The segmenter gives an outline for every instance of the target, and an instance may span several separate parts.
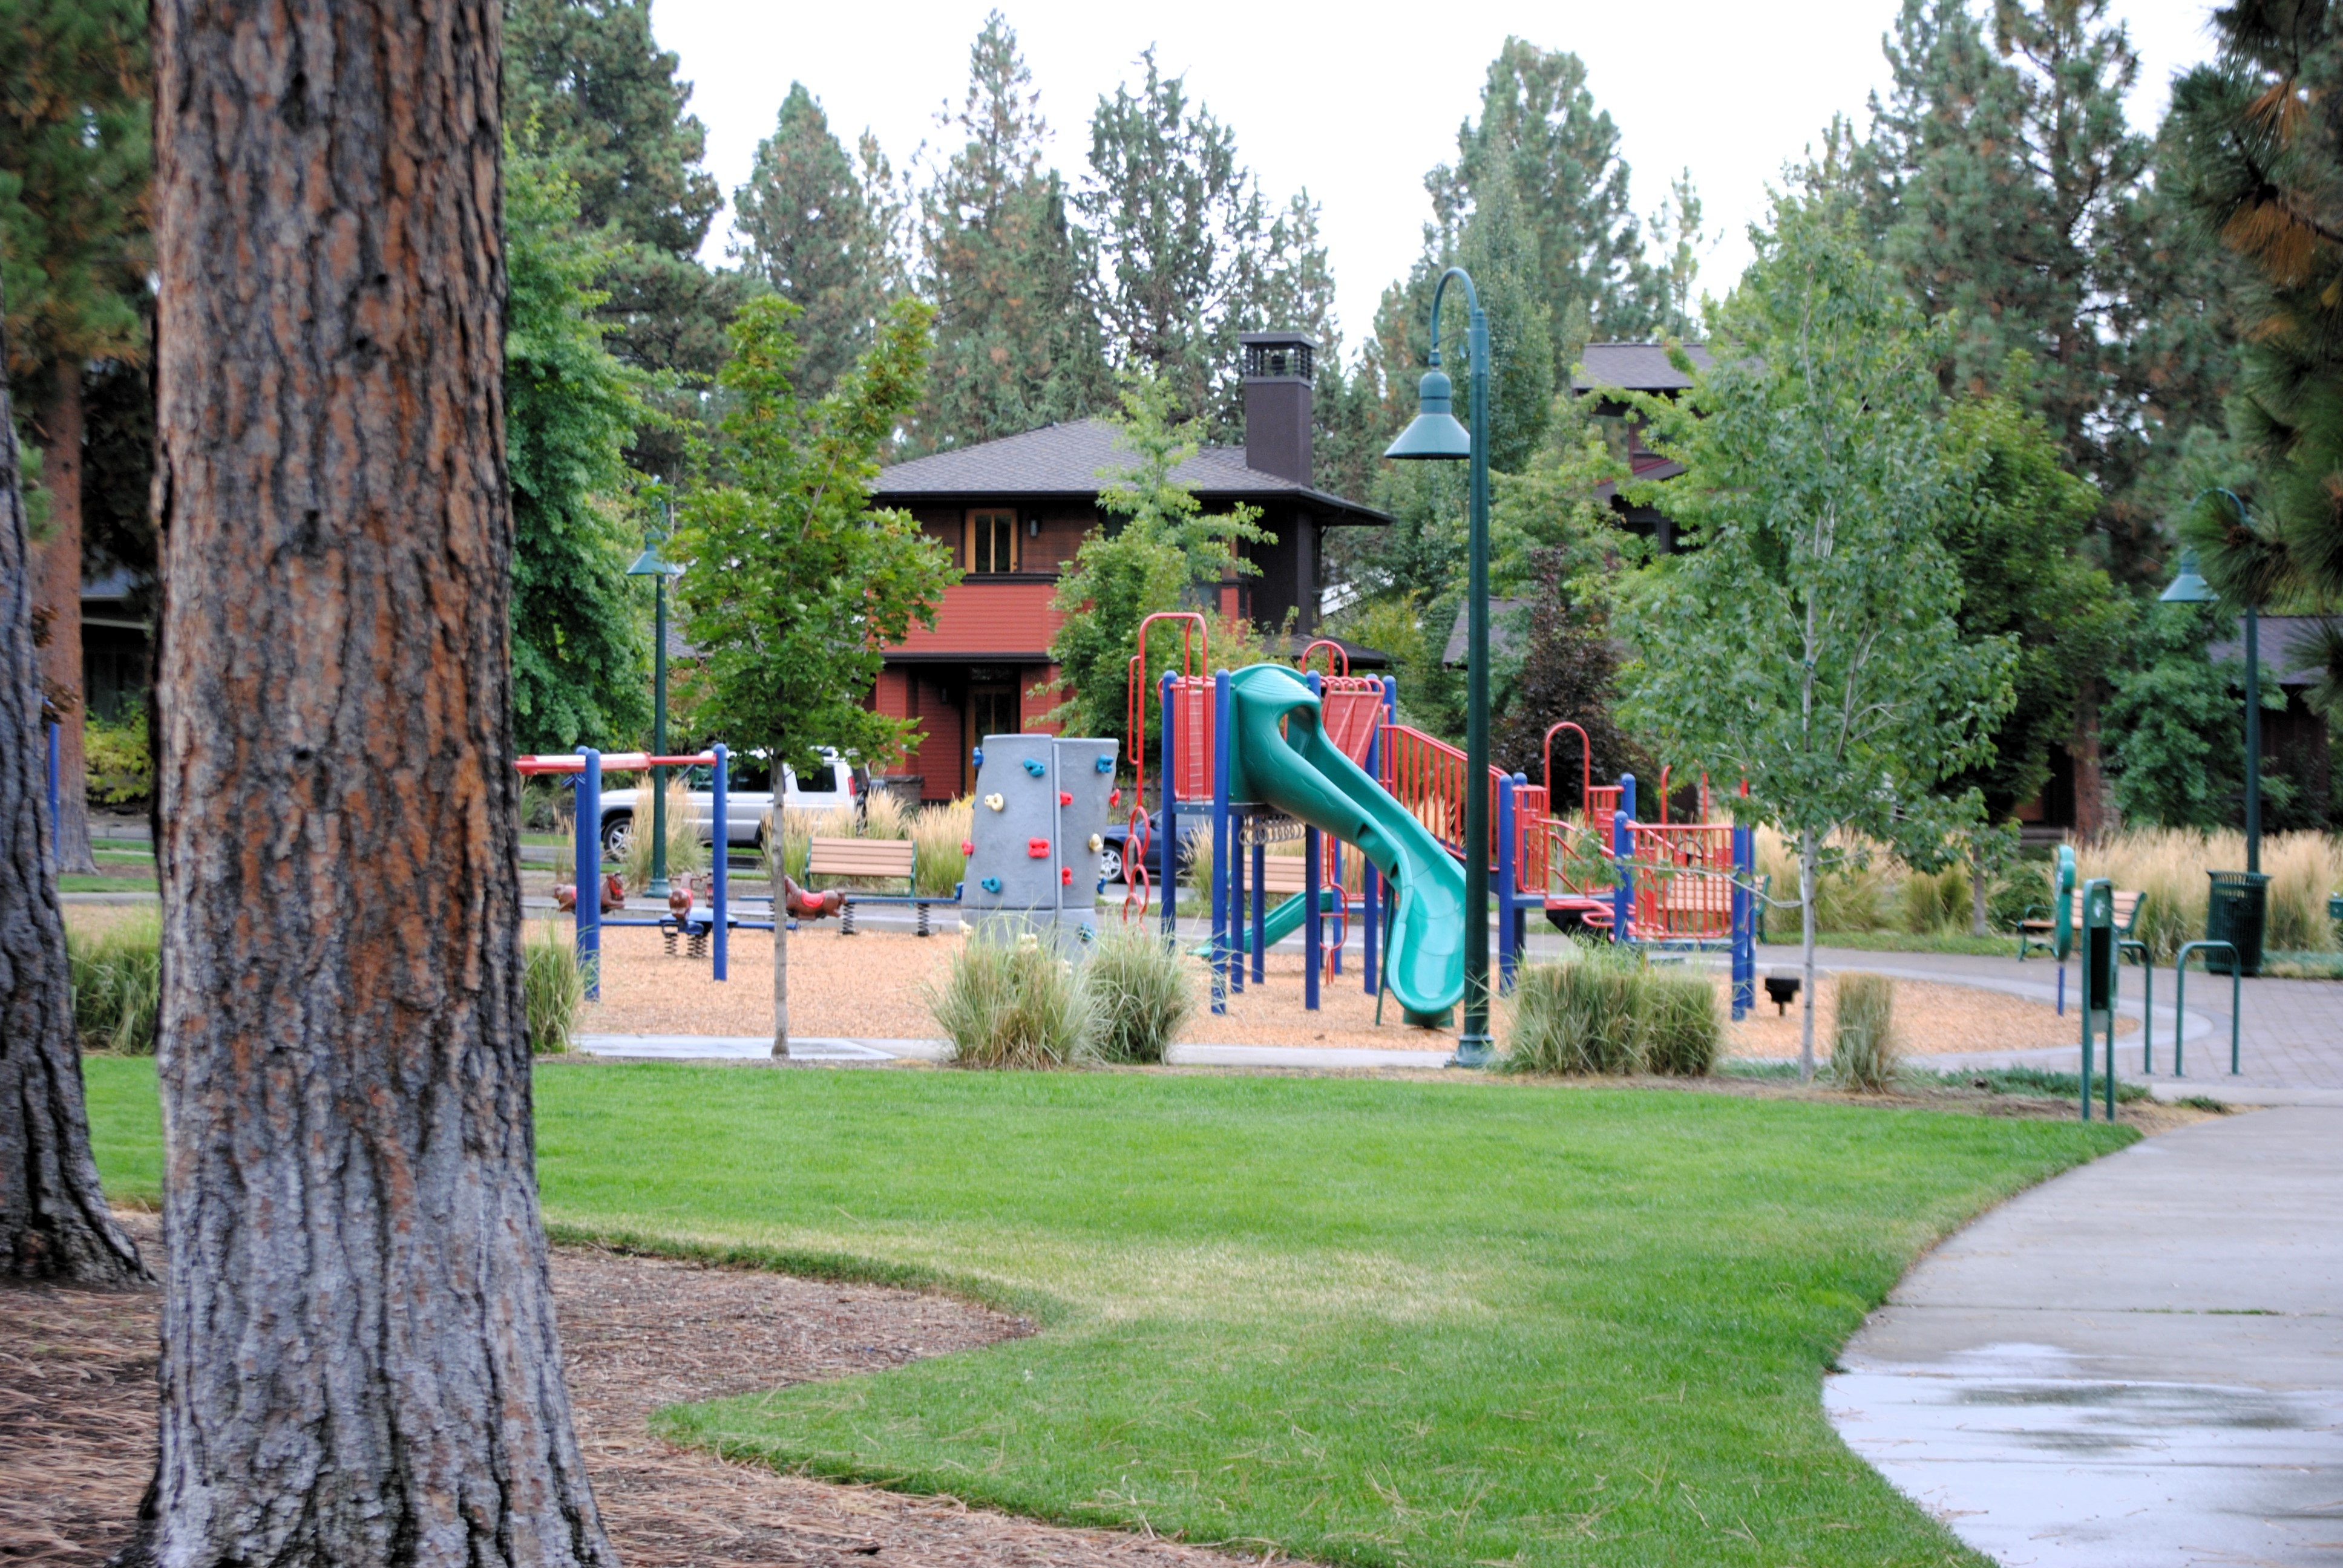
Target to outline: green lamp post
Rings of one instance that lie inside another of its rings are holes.
[[[1463,834],[1466,884],[1464,1017],[1453,1065],[1480,1068],[1491,1060],[1489,961],[1489,749],[1488,623],[1489,618],[1488,324],[1472,279],[1463,268],[1451,266],[1438,279],[1432,307],[1430,367],[1420,384],[1420,413],[1383,454],[1393,460],[1470,461],[1467,732]],[[1463,281],[1468,305],[1469,432],[1452,413],[1453,384],[1443,369],[1439,344],[1441,304],[1451,279]]]
[[[661,496],[663,528],[659,535],[647,538],[644,549],[626,571],[628,577],[651,577],[655,584],[654,704],[653,755],[666,755],[668,615],[666,588],[669,579],[680,574],[680,569],[665,561],[659,548],[672,528],[671,505]],[[648,893],[651,898],[664,900],[669,892],[666,859],[667,847],[665,767],[655,767],[651,771],[653,795],[651,814],[652,850],[651,877]]]
[[[2261,730],[2258,668],[2258,606],[2247,602],[2243,616],[2246,674],[2245,759],[2245,827],[2247,874],[2260,873],[2261,823],[2260,758]],[[2200,574],[2195,550],[2185,550],[2179,570],[2171,585],[2159,597],[2162,603],[2209,603],[2217,600],[2217,594]],[[2197,498],[2217,494],[2226,498],[2236,508],[2241,524],[2251,528],[2250,514],[2242,499],[2226,487],[2202,491]]]

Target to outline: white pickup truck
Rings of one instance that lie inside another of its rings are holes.
[[[758,843],[764,819],[775,808],[769,767],[758,757],[735,756],[730,761],[727,794],[727,843],[749,847]],[[787,809],[812,811],[855,806],[865,787],[857,769],[849,766],[833,749],[821,749],[823,765],[801,779],[793,769],[785,769],[784,804]],[[639,783],[606,787],[601,798],[600,835],[605,857],[623,859],[632,834],[638,804],[651,779],[645,771]],[[712,841],[712,769],[703,766],[685,770],[693,816],[700,839]]]

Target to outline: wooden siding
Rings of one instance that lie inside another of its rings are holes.
[[[933,631],[915,623],[904,641],[890,650],[917,656],[958,655],[980,662],[987,655],[1038,652],[1048,648],[1063,618],[1050,608],[1057,586],[1053,580],[1033,580],[1021,577],[1019,580],[967,579],[947,590]]]

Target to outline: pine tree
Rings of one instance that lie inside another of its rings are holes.
[[[793,83],[779,111],[774,133],[759,144],[749,182],[735,192],[741,266],[802,312],[792,330],[802,347],[793,374],[805,397],[823,397],[870,343],[893,267],[885,214],[873,206],[891,177],[870,143],[860,168],[832,133],[821,106],[801,83]]]
[[[1846,175],[1881,252],[1929,314],[1956,322],[1941,378],[1947,390],[1996,391],[2014,350],[2033,365],[2028,402],[2042,413],[2077,472],[2097,483],[2104,498],[2094,529],[2118,578],[2138,577],[2156,552],[2156,522],[2138,492],[2177,451],[2176,433],[2215,418],[2222,391],[2222,361],[2207,351],[2215,321],[2198,246],[2152,185],[2152,144],[2127,123],[2122,101],[2139,67],[2123,24],[2106,20],[2106,0],[2047,0],[2037,7],[1997,0],[1989,28],[1963,0],[1906,0],[1886,47],[1894,85],[1885,101],[1874,100],[1872,136],[1850,153]]]
[[[1631,207],[1629,168],[1618,151],[1618,130],[1607,113],[1596,108],[1583,61],[1573,53],[1544,50],[1523,39],[1509,36],[1487,72],[1479,116],[1459,128],[1457,163],[1435,168],[1425,179],[1434,206],[1434,249],[1446,249],[1461,239],[1468,218],[1499,165],[1505,168],[1537,250],[1537,286],[1554,335],[1553,381],[1566,385],[1578,348],[1590,339],[1645,337],[1661,321],[1665,284],[1644,258],[1644,237]]]
[[[958,112],[939,115],[940,124],[960,141],[920,196],[919,216],[922,284],[939,312],[930,391],[914,429],[914,446],[930,451],[1013,434],[1084,416],[1111,400],[1102,348],[1082,287],[1083,240],[1070,220],[1064,182],[1041,161],[1048,130],[1013,31],[996,10],[971,45],[970,86]]]
[[[46,698],[60,724],[64,789],[56,831],[65,869],[94,872],[81,777],[85,713],[80,618],[85,367],[94,361],[143,359],[148,339],[142,310],[148,264],[146,214],[152,165],[146,5],[137,0],[0,0],[0,246],[7,301],[7,375],[40,451],[46,518],[35,610]]]
[[[1264,284],[1272,219],[1257,183],[1238,157],[1233,133],[1202,106],[1192,104],[1182,78],[1162,76],[1151,49],[1142,55],[1146,78],[1135,95],[1127,85],[1101,98],[1091,126],[1090,173],[1075,198],[1098,261],[1091,289],[1110,361],[1119,367],[1163,379],[1181,419],[1205,418],[1219,435],[1237,427],[1238,343]]]
[[[2250,491],[2256,513],[2249,522],[2221,497],[2202,498],[2186,531],[2205,551],[2206,572],[2230,602],[2267,606],[2290,598],[2326,610],[2343,598],[2343,524],[2335,506],[2343,470],[2343,127],[2335,112],[2343,99],[2343,5],[2247,3],[2216,13],[2220,54],[2175,84],[2172,118],[2181,194],[2238,266],[2244,371],[2232,411],[2235,435],[2259,474]],[[2313,698],[2329,715],[2343,711],[2343,634],[2329,630],[2324,653],[2329,675]]]

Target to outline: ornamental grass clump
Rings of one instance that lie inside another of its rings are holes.
[[[1106,1062],[1158,1064],[1193,1009],[1189,973],[1181,955],[1149,925],[1115,923],[1105,926],[1082,966],[1079,982],[1087,997],[1097,1055]]]
[[[974,1068],[1041,1070],[1081,1064],[1094,1056],[1089,1000],[1069,965],[1052,946],[1045,946],[1030,934],[980,928],[956,956],[942,984],[924,987],[925,997],[938,1025],[953,1048],[952,1065]]]
[[[670,779],[666,791],[667,869],[670,878],[704,871],[709,865],[709,846],[701,843],[693,816],[689,786],[682,778]],[[653,799],[650,785],[645,784],[636,789],[630,832],[622,862],[621,875],[628,891],[639,894],[649,889],[652,874],[654,835],[651,831]]]
[[[1578,1075],[1634,1073],[1644,1067],[1638,1004],[1640,974],[1634,964],[1592,950],[1563,962],[1529,964],[1517,970],[1502,1067],[1508,1072]]]
[[[911,830],[916,857],[917,891],[937,897],[949,897],[965,876],[967,853],[963,847],[973,836],[972,798],[964,796],[950,802],[926,806],[920,811]]]
[[[1878,1093],[1889,1088],[1899,1069],[1902,1049],[1894,1017],[1895,981],[1889,977],[1865,972],[1837,976],[1835,987],[1835,1020],[1828,1070],[1832,1080],[1846,1089]]]
[[[1643,1025],[1642,1050],[1646,1071],[1665,1075],[1692,1078],[1709,1076],[1722,1050],[1723,1037],[1715,989],[1704,976],[1646,971],[1640,978],[1642,996],[1639,1012]]]
[[[555,1054],[567,1051],[575,1037],[577,1021],[585,999],[584,973],[575,949],[554,922],[540,922],[525,943],[524,999],[527,1033],[533,1054]]]
[[[159,1012],[159,916],[137,917],[88,938],[67,930],[69,981],[75,1030],[83,1050],[150,1056],[156,1051]]]

